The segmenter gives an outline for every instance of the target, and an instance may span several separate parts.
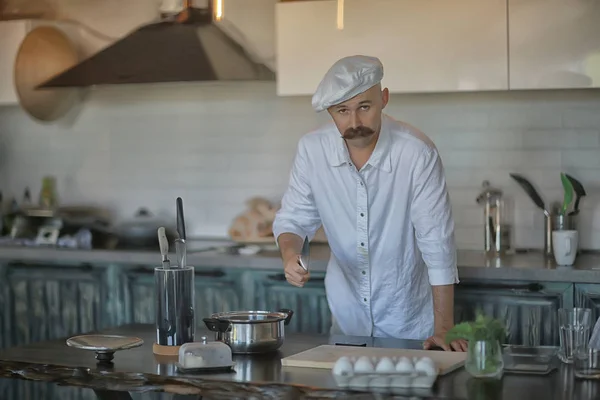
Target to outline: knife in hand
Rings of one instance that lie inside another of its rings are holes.
[[[305,237],[301,253],[301,255],[298,262],[301,267],[305,270],[308,271],[309,264],[310,258],[310,246],[308,238],[309,237]]]

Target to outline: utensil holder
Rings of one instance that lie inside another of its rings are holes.
[[[195,331],[195,309],[194,300],[195,296],[194,267],[176,268],[169,268],[157,267],[154,271],[155,278],[156,314],[156,342],[154,348],[155,354],[170,355],[176,355],[180,345],[194,341]]]
[[[559,214],[557,215],[552,215],[553,220],[552,224],[553,230],[576,230],[576,220],[575,216]]]
[[[577,230],[577,220],[576,215],[550,214],[550,216],[545,215],[544,248],[544,253],[546,256],[553,257],[552,231],[559,230]],[[579,249],[576,251],[579,252]]]

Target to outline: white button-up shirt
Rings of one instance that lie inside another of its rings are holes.
[[[358,171],[351,161],[345,143],[335,125],[331,122],[302,137],[299,142],[287,189],[273,225],[275,237],[287,232],[312,239],[322,223],[331,251],[325,281],[326,294],[331,312],[341,330],[347,335],[424,339],[433,334],[434,320],[431,285],[444,285],[458,283],[454,234],[454,223],[441,160],[434,144],[417,129],[384,115],[377,144],[368,162]]]

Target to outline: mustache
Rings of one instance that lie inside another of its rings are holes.
[[[361,137],[366,137],[370,136],[376,132],[372,129],[365,126],[360,126],[356,128],[349,128],[341,135],[345,139],[353,139]]]

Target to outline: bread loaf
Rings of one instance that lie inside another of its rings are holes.
[[[273,236],[272,225],[276,214],[276,210],[270,202],[266,199],[257,197],[251,199],[246,202],[248,209],[243,213],[237,216],[234,220],[228,232],[232,239],[240,241],[248,241],[259,240]]]

